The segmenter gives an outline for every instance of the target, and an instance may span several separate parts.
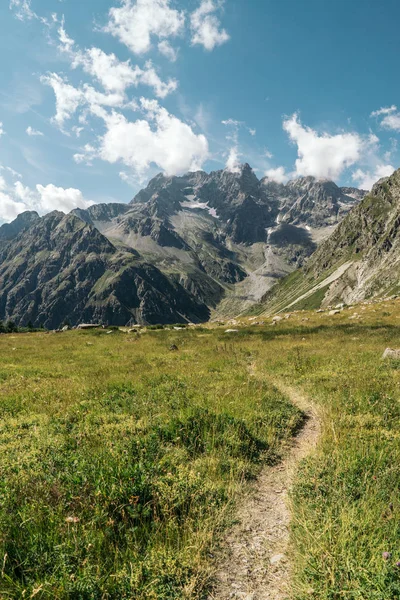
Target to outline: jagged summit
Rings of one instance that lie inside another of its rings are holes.
[[[55,211],[44,217],[25,212],[12,223],[0,228],[0,319],[12,319],[22,324],[28,320],[54,327],[66,320],[72,323],[91,320],[103,320],[114,324],[168,322],[207,320],[211,310],[238,312],[258,301],[277,280],[305,262],[320,241],[331,232],[363,193],[353,190],[351,197],[332,182],[307,177],[292,181],[285,185],[258,178],[249,164],[245,162],[235,174],[226,169],[211,172],[197,171],[178,176],[157,175],[128,204],[116,203],[94,205],[86,209],[76,209],[68,215]]]
[[[351,303],[369,298],[399,294],[400,288],[400,168],[389,177],[379,180],[365,197],[341,222],[330,237],[323,242],[289,286],[283,282],[266,301],[272,309],[283,308],[289,304],[293,306],[304,305],[313,307],[332,305],[342,302]]]

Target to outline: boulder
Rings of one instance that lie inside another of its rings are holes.
[[[283,320],[283,317],[279,316],[274,316],[276,317],[273,317],[272,321],[274,322],[278,322]]]
[[[333,309],[335,310],[330,310],[328,314],[330,315],[328,316],[331,316],[341,313],[341,309]]]
[[[382,358],[385,359],[389,359],[400,360],[400,349],[398,349],[386,348],[383,354]]]
[[[98,328],[102,325],[98,324],[79,324],[77,327],[77,329],[83,329],[81,330],[87,329],[91,329]]]
[[[225,333],[235,333],[239,331],[238,329],[229,329],[225,330]]]

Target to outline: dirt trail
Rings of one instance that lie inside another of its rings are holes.
[[[274,382],[276,386],[289,397],[291,401],[308,415],[308,420],[285,452],[283,461],[273,467],[264,467],[249,497],[244,498],[237,514],[238,524],[233,527],[225,540],[216,575],[216,585],[208,600],[226,600],[231,599],[254,600],[281,600],[289,598],[290,565],[287,558],[289,539],[290,514],[287,504],[287,497],[293,481],[297,464],[315,449],[320,429],[320,422],[314,407],[308,399],[293,388]],[[251,375],[255,376],[254,367],[250,369]]]

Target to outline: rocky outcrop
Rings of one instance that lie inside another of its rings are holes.
[[[6,223],[0,226],[0,243],[3,241],[8,241],[13,239],[21,232],[32,225],[36,221],[40,218],[36,211],[25,211],[17,216],[15,220],[10,223]]]
[[[333,181],[319,180],[313,177],[303,177],[289,182],[285,185],[275,183],[265,178],[262,182],[267,192],[277,199],[280,209],[279,221],[294,225],[306,225],[314,229],[338,224],[356,203],[360,201],[366,192],[352,188],[340,188]]]
[[[333,183],[307,177],[282,185],[266,179],[259,180],[249,165],[244,163],[234,174],[226,169],[207,173],[200,171],[177,177],[156,176],[129,204],[115,203],[94,205],[85,210],[75,209],[69,216],[55,211],[41,218],[35,213],[23,213],[13,223],[0,227],[0,319],[11,319],[23,324],[29,321],[56,328],[66,320],[71,324],[94,321],[112,324],[202,321],[223,302],[225,311],[240,311],[240,305],[251,303],[262,296],[279,278],[306,262],[316,247],[316,243],[334,228],[363,192],[351,189],[348,195]]]
[[[300,272],[289,281],[284,281],[265,298],[266,305],[285,308],[285,302],[290,298],[291,306],[295,305],[296,297],[302,306],[322,306],[335,305],[340,302],[353,303],[369,298],[390,296],[400,292],[400,168],[390,177],[379,181],[372,190],[341,222],[330,237],[321,244]]]
[[[21,325],[31,321],[36,325],[42,324],[54,329],[67,320],[72,325],[92,321],[120,325],[128,323],[168,323],[207,320],[209,313],[207,306],[192,296],[177,282],[168,278],[155,267],[138,259],[136,255],[128,250],[121,252],[95,228],[74,215],[54,212],[36,221],[29,229],[23,231],[0,252],[0,320],[12,320]]]

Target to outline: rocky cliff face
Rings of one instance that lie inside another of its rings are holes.
[[[389,296],[400,293],[400,168],[390,177],[379,181],[363,199],[344,219],[329,238],[322,243],[305,266],[291,281],[284,282],[273,291],[267,301],[273,307],[296,306],[300,303],[314,307],[336,304],[340,302],[351,303],[373,297]]]
[[[237,174],[222,169],[208,174],[201,171],[178,177],[156,176],[128,205],[115,203],[91,206],[88,210],[75,209],[69,216],[54,212],[42,218],[35,213],[26,213],[7,226],[0,227],[0,319],[12,319],[22,323],[30,321],[54,327],[67,320],[73,324],[86,320],[101,320],[112,324],[170,322],[205,320],[223,301],[225,311],[237,311],[260,299],[276,280],[305,262],[315,249],[318,242],[335,228],[345,212],[358,202],[356,189],[348,195],[333,183],[306,178],[283,185],[258,179],[249,165],[244,164]]]
[[[340,188],[334,182],[325,180],[318,180],[313,177],[303,177],[289,182],[285,185],[279,185],[272,183],[266,178],[262,180],[265,188],[278,200],[280,207],[279,221],[294,225],[303,225],[313,228],[327,227],[338,224],[352,207],[364,197],[367,192],[353,188]]]
[[[54,212],[34,222],[32,226],[15,237],[0,253],[0,319],[10,319],[22,324],[31,321],[54,329],[66,320],[73,325],[83,321],[103,322],[111,324],[166,322],[172,323],[184,320],[202,321],[207,319],[209,312],[204,304],[195,300],[178,282],[171,281],[155,267],[137,258],[136,254],[128,250],[120,251],[94,227],[87,224],[74,215]]]
[[[12,240],[14,238],[22,231],[26,229],[34,223],[39,219],[38,213],[34,211],[25,211],[17,216],[15,220],[10,223],[6,223],[0,226],[0,243],[6,241]]]

